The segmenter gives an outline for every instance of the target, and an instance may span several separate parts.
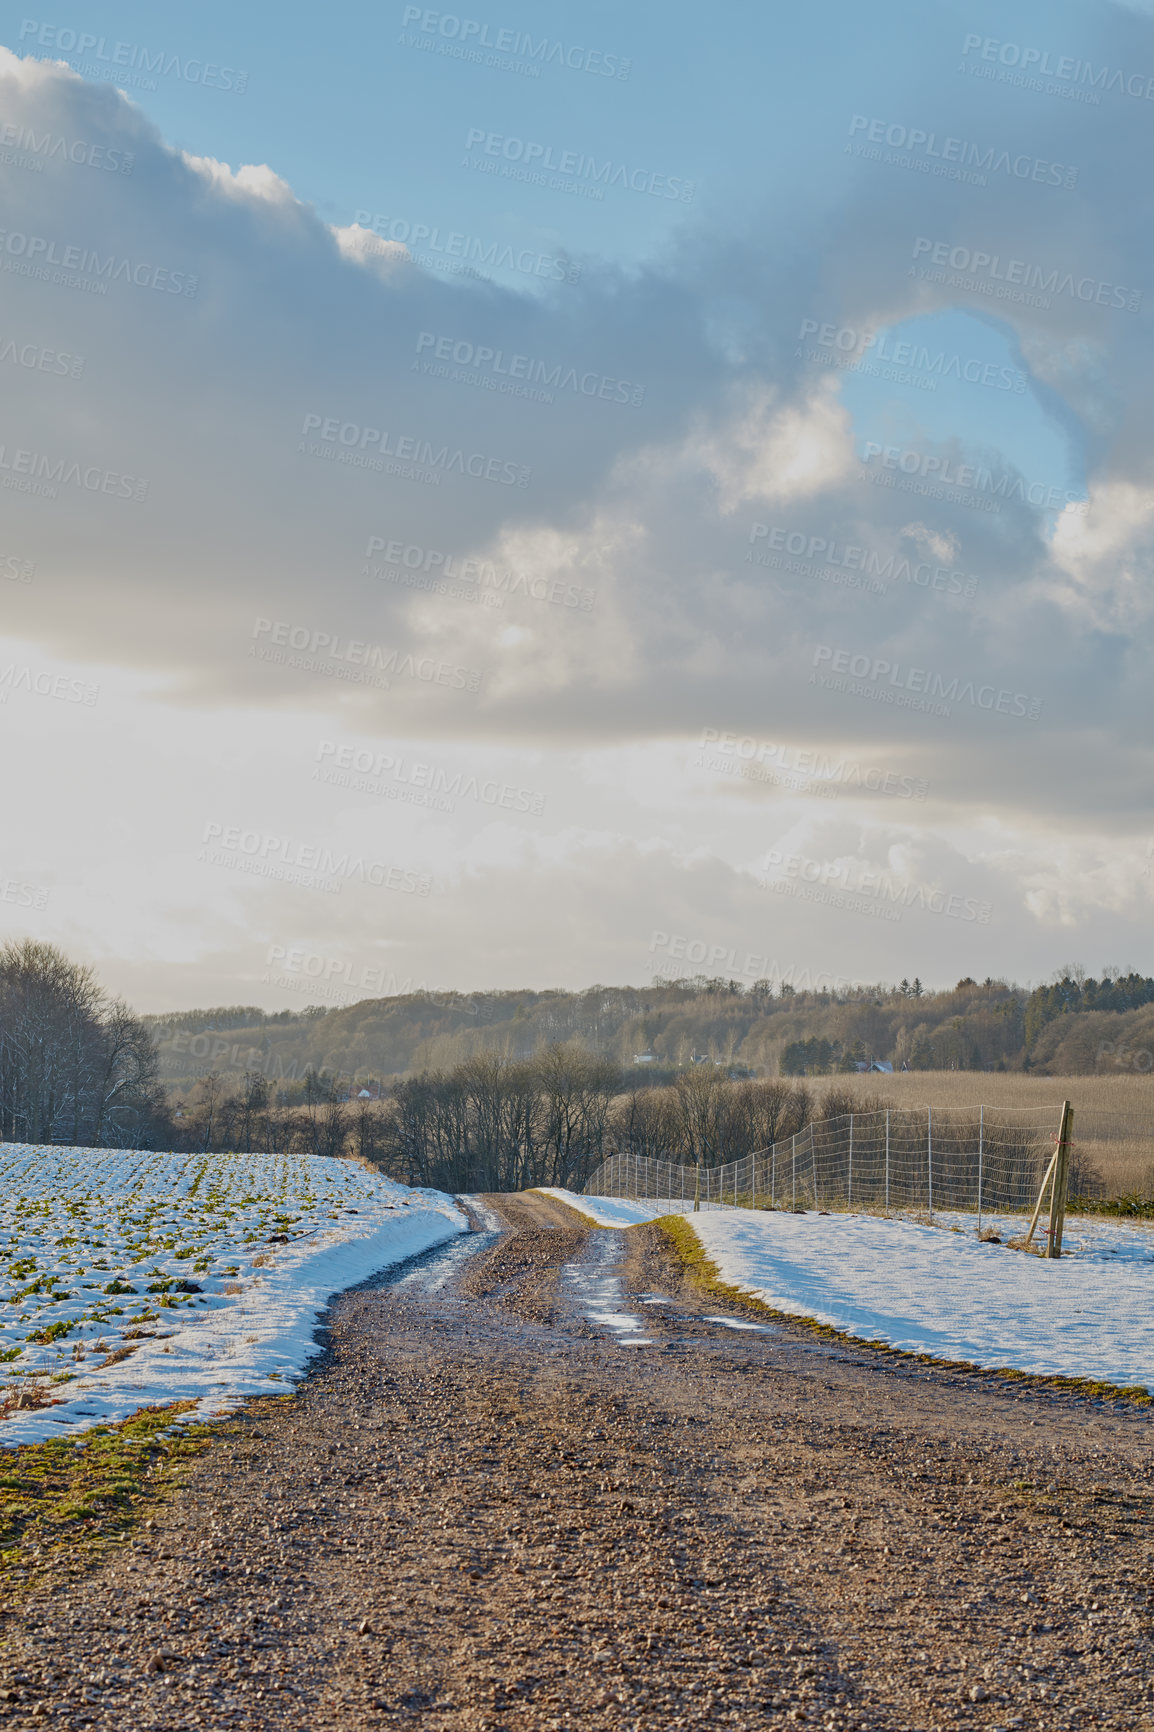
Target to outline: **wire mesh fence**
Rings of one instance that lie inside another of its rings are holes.
[[[796,1135],[731,1162],[712,1166],[691,1166],[626,1152],[610,1155],[586,1182],[585,1193],[691,1206],[880,1211],[934,1215],[935,1211],[974,1212],[980,1230],[982,1214],[1030,1211],[1058,1139],[1062,1108],[1060,1102],[1051,1108],[894,1108],[848,1113],[813,1122]]]

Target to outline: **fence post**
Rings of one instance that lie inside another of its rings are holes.
[[[796,1211],[796,1133],[794,1133],[792,1154],[793,1176],[792,1208]]]
[[[851,1110],[849,1117],[849,1137],[848,1160],[848,1203],[852,1208],[853,1160],[853,1122],[854,1116]]]
[[[700,1206],[701,1166],[698,1161],[695,1172],[695,1187],[693,1207],[694,1212],[700,1212]]]
[[[811,1159],[813,1179],[815,1208],[819,1207],[818,1196],[818,1185],[816,1161],[816,1145],[813,1130],[813,1121],[810,1125],[811,1151]]]
[[[1068,1187],[1070,1154],[1070,1134],[1073,1116],[1073,1111],[1070,1101],[1064,1101],[1057,1150],[1057,1159],[1050,1205],[1050,1225],[1045,1256],[1049,1258],[1060,1258]]]
[[[980,1238],[982,1227],[983,1177],[984,1151],[984,1106],[980,1106],[979,1111],[978,1185],[977,1194],[977,1233]]]
[[[771,1209],[776,1209],[776,1141],[771,1147]]]
[[[928,1188],[928,1211],[931,1224],[933,1215],[933,1183],[932,1160],[932,1106],[927,1108],[927,1166]]]
[[[885,1209],[888,1217],[890,1205],[890,1111],[888,1107],[885,1114]]]

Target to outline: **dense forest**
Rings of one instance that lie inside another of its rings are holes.
[[[704,978],[633,988],[595,987],[582,991],[415,994],[299,1013],[238,1006],[143,1019],[156,1039],[163,1079],[185,1085],[211,1072],[234,1078],[256,1070],[288,1100],[297,1100],[309,1072],[377,1090],[400,1078],[454,1067],[481,1056],[526,1059],[554,1045],[575,1045],[623,1070],[626,1086],[673,1078],[693,1061],[708,1060],[738,1076],[845,1074],[874,1059],[892,1062],[896,1069],[1032,1070],[1068,1074],[1151,1066],[1154,1046],[1154,980],[1109,971],[1098,981],[1077,970],[1063,970],[1056,981],[1030,991],[1002,980],[961,980],[951,989],[930,992],[917,980],[831,992]]]

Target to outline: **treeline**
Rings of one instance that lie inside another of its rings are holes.
[[[1154,1070],[1154,979],[1108,970],[1097,980],[1072,967],[1030,993],[1003,980],[964,978],[952,989],[931,993],[919,982],[806,991],[791,983],[710,978],[571,993],[414,994],[332,1010],[266,1013],[248,1005],[143,1019],[103,992],[92,973],[49,945],[26,941],[0,949],[0,1140],[213,1149],[305,1149],[322,1154],[361,1153],[403,1178],[450,1188],[575,1182],[610,1147],[694,1160],[732,1158],[803,1126],[814,1107],[807,1089],[817,1077],[837,1077],[876,1057],[913,1070],[1022,1069],[1067,1074]]]
[[[51,944],[12,941],[0,949],[0,1141],[122,1147],[151,1144],[167,1122],[164,1095],[158,1081],[158,1056],[150,1033],[122,1002],[104,994],[90,969],[72,963]]]
[[[537,1185],[577,1186],[603,1156],[612,1104],[622,1085],[619,1068],[578,1048],[558,1045],[525,1062],[484,1056],[447,1071],[429,1072],[397,1082],[381,1098],[351,1098],[333,1079],[309,1072],[301,1086],[297,1105],[281,1105],[285,1091],[274,1091],[261,1073],[249,1072],[236,1089],[227,1088],[215,1073],[201,1081],[174,1112],[171,1127],[173,1146],[191,1150],[242,1149],[300,1151],[326,1156],[357,1155],[405,1183],[451,1191],[514,1190]]]
[[[1060,1017],[1101,1012],[1125,1013],[1154,1002],[1154,979],[1131,972],[1127,975],[1105,976],[1100,980],[1079,974],[1064,974],[1055,982],[1035,989],[1030,996],[1024,1013],[1024,1032],[1027,1046],[1033,1047],[1046,1026]]]
[[[476,1057],[525,1060],[553,1045],[577,1045],[629,1073],[649,1071],[669,1078],[703,1058],[739,1074],[776,1077],[798,1066],[784,1057],[798,1042],[828,1042],[825,1054],[800,1060],[804,1074],[834,1074],[854,1057],[886,1059],[913,1069],[1019,1069],[1031,1062],[1024,1024],[1031,993],[1002,979],[963,980],[949,990],[929,991],[918,982],[815,989],[766,980],[752,982],[703,977],[636,987],[595,987],[582,992],[516,991],[471,994],[412,994],[337,1007],[265,1014],[241,1006],[148,1020],[158,1042],[164,1080],[185,1085],[214,1069],[229,1074],[234,1087],[245,1070],[260,1071],[277,1089],[302,1080],[309,1071],[376,1083],[428,1072],[448,1072]]]
[[[236,1091],[224,1090],[215,1075],[198,1085],[172,1125],[175,1146],[192,1150],[226,1149],[297,1150],[328,1156],[358,1155],[405,1183],[456,1192],[519,1189],[540,1185],[578,1188],[609,1152],[632,1152],[689,1164],[716,1165],[788,1138],[814,1120],[849,1111],[858,1103],[845,1088],[833,1084],[822,1093],[780,1080],[735,1081],[713,1066],[691,1068],[668,1085],[625,1090],[620,1069],[573,1046],[559,1044],[527,1061],[480,1057],[453,1068],[397,1081],[380,1099],[347,1099],[329,1080],[307,1077],[301,1103],[294,1107],[277,1106],[265,1078],[252,1072]]]

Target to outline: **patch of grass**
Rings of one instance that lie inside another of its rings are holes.
[[[63,1320],[59,1320],[40,1329],[28,1333],[27,1341],[39,1344],[49,1344],[67,1336],[74,1325],[70,1322]]]
[[[0,1478],[0,1582],[8,1593],[55,1565],[72,1565],[121,1538],[179,1485],[186,1464],[207,1449],[224,1427],[205,1424],[172,1429],[195,1403],[188,1401],[143,1409],[115,1427],[98,1427],[84,1434],[82,1443],[62,1437],[5,1451],[7,1472]]]
[[[967,1361],[955,1361],[902,1349],[847,1333],[810,1317],[780,1312],[735,1285],[722,1281],[717,1265],[708,1257],[690,1223],[682,1216],[659,1217],[655,1223],[666,1236],[695,1284],[722,1301],[762,1313],[784,1323],[799,1324],[815,1334],[841,1341],[859,1351],[865,1350],[919,1362],[957,1374],[997,1378],[1003,1381],[1028,1383],[1041,1389],[1052,1388],[1098,1400],[1122,1401],[1135,1406],[1152,1406],[1154,1399],[1144,1385],[1118,1386],[1096,1380],[1055,1375],[1049,1376],[1028,1373],[1016,1368],[984,1368]]]
[[[1117,1197],[1105,1199],[1078,1197],[1070,1198],[1067,1207],[1068,1214],[1087,1214],[1139,1219],[1154,1219],[1154,1197],[1144,1197],[1136,1193],[1127,1193]]]

